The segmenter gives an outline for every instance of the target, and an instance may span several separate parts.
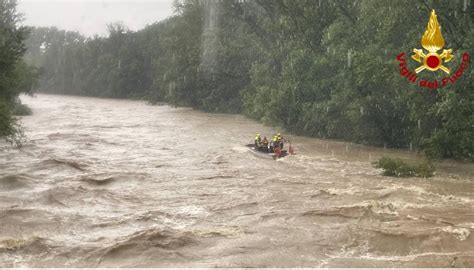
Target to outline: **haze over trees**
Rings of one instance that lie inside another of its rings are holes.
[[[21,17],[16,10],[16,1],[8,0],[0,0],[0,138],[5,138],[10,141],[14,142],[18,142],[18,138],[21,134],[21,129],[13,115],[16,109],[20,106],[18,96],[21,93],[30,93],[34,84],[37,74],[36,69],[29,66],[21,59],[26,50],[24,42],[27,36],[28,32],[27,28],[19,25]]]
[[[471,53],[474,46],[474,4],[465,0],[441,1],[317,0],[225,0],[221,1],[201,0],[184,0],[175,2],[176,15],[133,33],[120,24],[109,25],[109,37],[86,38],[77,33],[51,28],[34,28],[27,42],[28,50],[26,60],[43,70],[38,89],[42,92],[119,98],[138,98],[191,107],[209,112],[242,113],[256,120],[282,127],[296,134],[351,141],[378,146],[420,149],[434,157],[474,159],[474,93],[471,66],[456,83],[438,90],[423,89],[409,83],[399,75],[396,57],[400,52],[405,52],[408,58],[414,48],[421,48],[420,39],[425,30],[432,9],[436,10],[446,43],[445,48],[452,48],[456,59],[447,65],[455,71],[458,67],[463,52]],[[442,76],[440,72],[432,74],[427,71],[419,76],[431,80]],[[21,55],[21,49],[8,64],[12,70]],[[416,68],[414,61],[409,61],[410,70]],[[16,96],[17,91],[4,98],[2,93],[3,100]]]

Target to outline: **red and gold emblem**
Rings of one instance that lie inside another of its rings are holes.
[[[430,17],[426,30],[422,38],[421,43],[423,48],[429,52],[426,55],[422,49],[414,49],[413,52],[412,58],[423,65],[415,69],[415,71],[417,74],[426,69],[430,71],[436,71],[440,69],[448,74],[450,73],[450,69],[442,64],[451,61],[454,57],[452,54],[452,49],[444,49],[441,54],[436,53],[440,50],[444,48],[445,42],[441,32],[441,27],[437,20],[437,16],[435,10],[433,10]]]

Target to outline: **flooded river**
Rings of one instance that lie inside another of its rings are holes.
[[[21,98],[35,113],[22,119],[29,141],[20,149],[13,149],[5,144],[0,145],[0,267],[186,267],[338,267],[346,266],[361,267],[474,267],[474,168],[471,164],[443,161],[436,176],[429,179],[413,178],[399,179],[382,176],[370,163],[383,155],[417,159],[416,154],[405,151],[373,148],[348,143],[297,137],[292,137],[297,154],[277,161],[262,159],[251,154],[243,145],[251,141],[257,131],[268,136],[277,131],[240,116],[206,114],[189,109],[147,105],[143,102],[49,95]]]

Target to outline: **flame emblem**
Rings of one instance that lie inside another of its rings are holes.
[[[444,66],[442,62],[447,62],[451,61],[454,57],[452,54],[452,49],[444,49],[442,53],[438,54],[437,52],[443,48],[445,44],[445,41],[442,35],[440,23],[439,25],[437,17],[435,10],[432,10],[430,18],[428,23],[427,28],[421,40],[421,44],[424,49],[428,51],[428,54],[425,54],[422,49],[414,49],[413,52],[412,59],[418,62],[424,64],[415,70],[415,72],[418,73],[426,69],[430,71],[436,71],[440,69],[448,74],[450,73],[450,69]]]

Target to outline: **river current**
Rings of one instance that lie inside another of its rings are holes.
[[[384,155],[409,159],[420,159],[415,152],[368,147],[344,142],[289,136],[297,154],[275,161],[254,156],[244,145],[251,142],[256,132],[268,136],[278,131],[240,116],[208,114],[190,109],[148,105],[144,102],[39,94],[35,97],[23,96],[21,100],[32,108],[34,115],[21,118],[28,141],[19,149],[0,143],[0,267],[290,267],[474,267],[474,167],[472,163],[447,161],[437,164],[438,172],[433,178],[392,178],[383,176],[369,163]]]

